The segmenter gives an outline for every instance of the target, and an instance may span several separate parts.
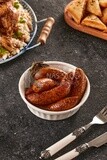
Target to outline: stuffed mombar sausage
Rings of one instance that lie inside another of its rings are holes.
[[[37,80],[43,78],[49,78],[54,80],[61,81],[64,76],[65,76],[66,72],[63,71],[63,70],[52,67],[47,64],[42,63],[44,62],[39,62],[37,63],[33,63],[30,72],[31,70],[31,74],[34,78],[35,79]]]
[[[33,91],[37,93],[41,92],[52,89],[53,87],[57,86],[58,83],[55,81],[51,79],[47,78],[40,78],[42,79],[35,80],[32,86]]]
[[[75,97],[67,97],[53,104],[49,105],[46,109],[52,111],[62,111],[70,109],[74,107],[78,102],[78,96],[73,96]]]
[[[69,72],[71,73],[66,74],[62,80],[59,86],[53,88],[53,89],[46,91],[43,92],[39,94],[38,92],[38,94],[34,93],[27,95],[26,98],[29,102],[35,105],[41,106],[42,105],[46,105],[56,102],[60,100],[68,95],[71,89],[72,83],[73,85],[73,81],[74,75],[73,77],[73,72]]]

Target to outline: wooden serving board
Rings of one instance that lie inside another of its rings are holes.
[[[105,40],[107,40],[107,33],[93,28],[81,25],[82,24],[78,24],[75,22],[74,21],[70,15],[68,14],[67,10],[69,6],[71,3],[71,2],[65,7],[64,12],[64,18],[67,24],[71,27],[79,31],[92,35],[96,37],[101,38]]]

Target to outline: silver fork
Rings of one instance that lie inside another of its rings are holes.
[[[107,121],[107,106],[105,106],[97,115],[93,117],[92,121],[84,126],[81,127],[75,130],[71,133],[62,139],[57,142],[51,146],[49,147],[45,150],[41,152],[41,156],[38,158],[43,159],[47,159],[51,157],[60,150],[70,143],[78,137],[89,128],[93,125],[96,124],[105,124]]]

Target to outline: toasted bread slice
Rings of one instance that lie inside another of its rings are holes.
[[[88,0],[87,3],[87,11],[89,11],[91,13],[96,15],[100,17],[102,16],[101,7],[100,9],[99,1],[97,0]]]
[[[107,24],[107,8],[106,8],[102,11],[102,15],[101,19],[103,23]]]
[[[67,10],[69,16],[71,16],[77,24],[80,24],[80,22],[83,16],[85,8],[86,8],[86,4],[87,0],[73,0],[70,4]]]
[[[83,25],[84,25],[94,28],[101,30],[106,30],[107,27],[106,26],[96,15],[90,14],[89,16],[85,17],[81,23]]]
[[[107,7],[107,0],[99,0],[99,3],[101,7]]]

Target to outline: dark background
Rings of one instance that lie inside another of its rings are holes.
[[[64,8],[70,0],[27,0],[35,12],[37,16],[38,20],[40,20],[51,16],[55,18],[56,22],[51,33],[46,45],[36,48],[26,52],[22,55],[15,59],[7,63],[0,65],[0,160],[37,160],[41,150],[45,149],[77,128],[91,121],[92,117],[98,112],[106,105],[107,101],[107,41],[82,33],[71,28],[66,24],[64,20],[63,15]],[[91,90],[89,98],[79,111],[73,116],[65,120],[57,121],[49,121],[41,119],[35,116],[30,112],[21,98],[19,94],[18,87],[19,78],[22,74],[35,60],[37,61],[56,60],[66,62],[82,68],[86,73],[90,81],[91,85]],[[87,142],[93,138],[107,131],[107,125],[98,125],[91,128],[77,140],[55,155],[53,159],[64,153],[85,142]],[[100,148],[96,148],[90,149],[74,160],[107,160],[107,145],[105,145]],[[42,27],[41,23],[38,27],[37,35],[34,40],[35,43]]]

